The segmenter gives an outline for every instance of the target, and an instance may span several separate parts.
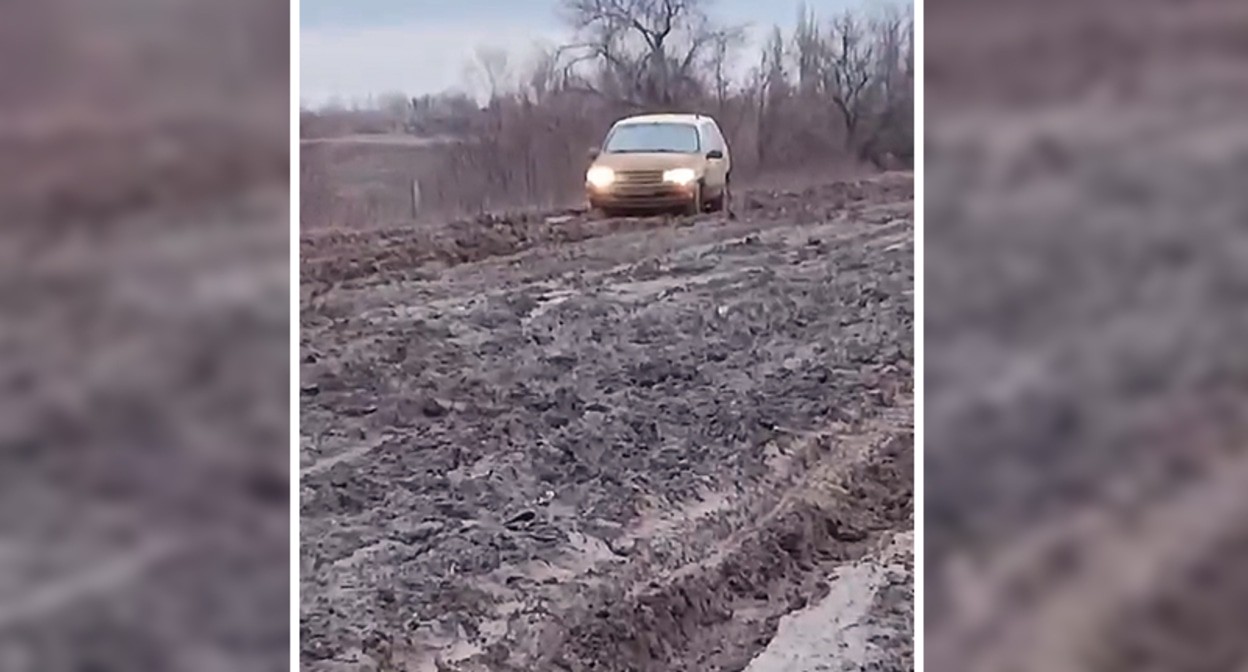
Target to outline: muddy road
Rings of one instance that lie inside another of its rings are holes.
[[[451,225],[305,234],[302,244],[301,386],[302,664],[306,670],[782,670],[798,655],[813,669],[911,670],[912,386],[913,195],[909,175],[891,174],[792,192],[751,192],[738,197],[738,217],[596,219],[573,212],[491,217]]]

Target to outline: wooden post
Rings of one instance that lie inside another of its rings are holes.
[[[418,218],[421,204],[421,197],[419,183],[418,179],[413,179],[411,185],[411,218],[414,220]]]

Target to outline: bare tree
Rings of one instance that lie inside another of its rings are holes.
[[[872,111],[869,132],[861,148],[863,158],[871,161],[882,167],[882,155],[904,154],[907,158],[912,156],[913,132],[913,22],[896,7],[874,20],[871,25],[872,39],[876,51],[875,66],[871,82]]]
[[[823,77],[823,87],[841,113],[846,134],[846,147],[852,147],[857,139],[858,130],[866,109],[866,95],[874,73],[874,56],[875,46],[870,40],[864,24],[852,13],[847,11],[831,22],[828,37],[830,52],[824,60]]]
[[[799,15],[793,38],[793,51],[796,58],[798,87],[804,97],[810,98],[818,93],[827,50],[819,30],[819,26],[815,13],[802,3],[799,7]]]
[[[543,46],[537,46],[520,76],[521,84],[521,94],[535,104],[541,104],[560,86],[558,60],[558,50]]]
[[[732,60],[735,54],[735,50],[741,43],[741,35],[723,34],[714,37],[709,64],[709,69],[711,70],[712,86],[718,112],[723,113],[729,93],[731,82],[729,71],[732,66]]]
[[[783,35],[779,27],[774,27],[764,49],[758,71],[756,155],[759,166],[766,166],[774,140],[775,126],[772,122],[778,115],[785,99],[789,94],[789,84],[784,65],[785,52]]]
[[[481,88],[486,95],[488,100],[492,101],[502,95],[511,91],[513,87],[513,77],[508,53],[501,48],[481,46],[476,49],[473,61],[469,64],[467,75],[470,82]]]
[[[608,95],[636,106],[669,106],[682,99],[695,98],[699,92],[700,82],[695,71],[700,59],[712,55],[707,52],[741,34],[741,28],[715,26],[706,13],[707,0],[564,0],[563,9],[571,26],[576,30],[581,41],[564,49],[570,67],[583,63],[597,65],[597,83],[582,82],[583,86],[592,92]]]
[[[389,118],[392,125],[392,131],[403,131],[410,125],[412,110],[411,100],[404,94],[395,92],[388,92],[378,96],[376,102],[378,108],[385,116]]]

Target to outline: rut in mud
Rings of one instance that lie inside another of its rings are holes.
[[[840,567],[896,563],[897,534],[911,528],[912,194],[908,175],[885,175],[797,192],[751,194],[742,199],[738,218],[593,220],[575,212],[482,220],[439,227],[307,234],[303,244],[302,386],[302,656],[305,670],[744,669],[775,635],[780,618],[830,595]],[[875,642],[855,660],[827,652],[836,669],[909,669],[910,621],[895,603],[909,566],[901,574],[879,572],[878,602],[863,619]]]

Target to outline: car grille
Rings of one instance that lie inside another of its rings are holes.
[[[632,185],[659,185],[663,184],[663,171],[621,171],[616,173],[616,181],[621,184]]]

